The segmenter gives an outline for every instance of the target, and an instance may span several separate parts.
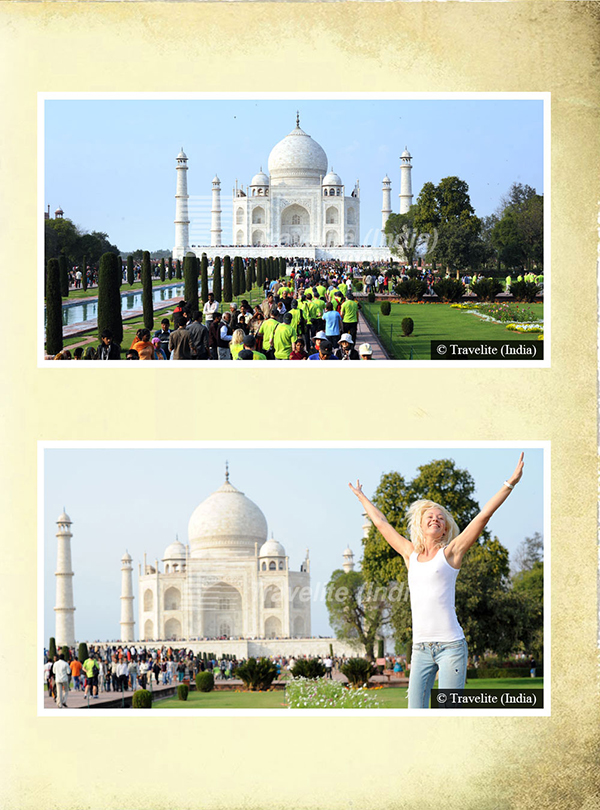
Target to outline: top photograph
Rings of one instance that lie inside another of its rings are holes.
[[[267,360],[263,368],[314,367],[311,361],[416,367],[449,366],[549,367],[549,203],[550,94],[338,95],[334,97],[264,94],[255,97],[179,94],[39,94],[38,232],[38,366],[71,359],[87,366],[99,362],[157,361],[166,366],[240,367],[231,361]]]

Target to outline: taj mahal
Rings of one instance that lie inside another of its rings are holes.
[[[294,570],[283,545],[269,533],[266,517],[257,505],[231,483],[227,466],[224,483],[195,508],[188,522],[188,544],[177,539],[166,547],[160,560],[149,561],[146,552],[138,565],[138,603],[136,624],[133,583],[133,558],[126,550],[121,559],[120,638],[122,642],[140,641],[150,644],[181,641],[198,651],[219,649],[243,656],[282,653],[322,654],[328,652],[330,640],[311,638],[311,597],[310,562],[308,548],[298,569]],[[55,638],[59,645],[75,643],[73,579],[71,560],[72,519],[65,512],[57,519],[56,622]],[[353,552],[347,547],[343,556],[343,569],[349,571],[354,569]],[[344,642],[335,642],[339,651],[352,649]]]
[[[209,258],[223,253],[222,246],[243,248],[243,256],[277,255],[322,258],[338,258],[342,260],[389,259],[390,253],[388,247],[371,247],[369,251],[360,246],[360,187],[358,179],[349,188],[331,166],[324,148],[301,128],[298,113],[295,128],[272,148],[267,162],[268,174],[261,167],[246,186],[236,184],[232,191],[233,224],[231,238],[224,241],[221,223],[221,182],[217,174],[212,181],[211,245],[191,245],[187,179],[188,157],[182,148],[176,159],[176,202],[174,259],[183,259],[185,255],[206,253]],[[408,212],[413,200],[411,180],[412,157],[406,147],[401,156],[400,213]],[[386,175],[382,181],[381,231],[392,211],[391,200],[392,180]]]

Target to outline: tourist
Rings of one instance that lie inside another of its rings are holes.
[[[135,691],[137,687],[137,682],[139,670],[138,665],[135,660],[131,660],[128,664],[128,675],[131,683],[131,687],[132,691]]]
[[[279,324],[277,307],[273,306],[271,310],[268,319],[264,321],[259,330],[259,337],[262,341],[261,347],[268,359],[274,359],[273,342],[273,336],[276,329]]]
[[[215,360],[218,359],[218,338],[219,334],[221,315],[216,311],[212,316],[212,320],[208,327],[209,334],[208,335],[209,355],[211,360]]]
[[[292,313],[287,311],[283,317],[283,322],[278,324],[273,334],[273,339],[274,355],[276,360],[285,360],[289,359],[292,349],[292,342],[295,336],[295,331],[292,325]]]
[[[217,354],[219,360],[231,360],[231,355],[230,346],[233,331],[230,324],[231,320],[231,313],[225,312],[220,321],[217,342]]]
[[[167,357],[162,347],[160,339],[154,336],[151,340],[154,349],[155,359],[158,360],[167,360]]]
[[[331,343],[326,339],[320,339],[319,345],[318,352],[309,356],[307,360],[326,361],[339,359],[333,355],[333,348]]]
[[[352,336],[349,334],[342,334],[340,338],[338,347],[334,353],[337,359],[345,361],[348,360],[360,360],[358,352],[354,349]]]
[[[190,336],[190,340],[192,355],[192,359],[199,360],[205,360],[209,359],[208,333],[208,329],[202,322],[203,315],[198,309],[193,313],[191,322],[186,326]]]
[[[260,306],[263,314],[263,318],[266,319],[270,316],[271,311],[275,303],[273,294],[269,292],[267,296]]]
[[[59,654],[58,659],[53,665],[52,669],[56,685],[56,701],[58,708],[67,707],[67,697],[71,672],[69,665],[65,660],[63,654]]]
[[[290,355],[290,360],[303,360],[307,359],[308,355],[305,349],[305,342],[302,337],[298,337],[294,343],[293,350]]]
[[[137,351],[140,360],[155,360],[155,355],[154,346],[151,340],[151,331],[145,328],[139,328],[136,333],[136,337],[129,349]]]
[[[325,307],[325,311],[323,314],[323,318],[325,322],[325,332],[327,340],[332,344],[333,348],[337,348],[338,341],[341,331],[342,321],[340,313],[334,309],[332,302],[328,302]]]
[[[123,692],[127,691],[128,685],[128,666],[127,662],[126,657],[119,659],[117,666],[118,689]]]
[[[83,359],[83,348],[84,347],[80,346],[74,349],[73,355],[73,359],[78,361]]]
[[[171,333],[170,326],[170,322],[168,318],[163,318],[161,321],[161,329],[156,331],[155,332],[154,337],[159,338],[166,359],[170,359],[169,344],[169,338]]]
[[[208,299],[204,305],[203,309],[203,313],[205,321],[207,322],[211,320],[213,314],[218,313],[220,304],[220,302],[216,301],[212,292],[208,292]]]
[[[493,514],[507,499],[522,477],[524,462],[522,452],[514,472],[461,533],[450,513],[442,506],[430,500],[417,500],[409,507],[406,518],[410,540],[402,536],[387,520],[381,511],[364,495],[360,482],[350,488],[359,500],[369,519],[391,547],[401,555],[407,568],[411,602],[413,642],[408,697],[408,708],[429,708],[431,690],[439,670],[439,689],[463,689],[466,681],[468,651],[464,633],[457,620],[455,608],[455,584],[464,556],[477,541]]]
[[[131,349],[126,352],[126,360],[139,360],[139,355],[137,351],[132,349]]]
[[[341,306],[341,314],[343,322],[343,331],[351,335],[353,343],[356,343],[356,339],[358,322],[358,312],[360,308],[353,296],[352,292],[348,290],[346,299]]]
[[[58,353],[54,356],[54,360],[70,360],[72,359],[70,351],[68,349],[64,349]]]
[[[71,673],[73,680],[73,684],[74,690],[78,691],[82,690],[81,689],[80,677],[82,669],[82,665],[80,661],[76,658],[71,661],[70,666]]]
[[[101,341],[97,349],[97,360],[120,360],[120,346],[113,342],[113,332],[109,329],[104,329],[101,335]]]
[[[83,668],[86,677],[85,690],[85,696],[88,697],[91,689],[93,699],[98,699],[98,678],[99,668],[97,662],[90,653],[87,658],[83,663]]]
[[[171,334],[169,338],[169,350],[171,353],[171,360],[187,360],[191,359],[191,351],[190,334],[186,328],[186,320],[181,314],[174,321],[176,328]]]
[[[240,351],[244,350],[244,340],[245,334],[242,328],[238,328],[233,331],[229,345],[232,359],[236,360]]]
[[[229,306],[230,307],[229,312],[229,325],[231,329],[231,335],[238,327],[239,314],[236,302],[231,302]]]
[[[93,346],[89,346],[86,351],[85,353],[85,357],[84,359],[89,361],[92,360],[98,360],[96,351]]]
[[[360,345],[358,352],[360,360],[372,360],[373,351],[371,345],[368,343],[364,343]]]
[[[265,360],[267,359],[265,354],[256,350],[256,337],[252,334],[248,334],[244,336],[244,348],[243,350],[251,352],[254,360]]]

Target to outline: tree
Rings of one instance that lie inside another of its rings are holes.
[[[67,258],[63,253],[59,257],[60,279],[61,294],[63,298],[69,296],[69,278]]]
[[[127,282],[131,287],[133,284],[135,279],[134,270],[134,263],[133,256],[129,255],[127,258]]]
[[[179,259],[177,259],[176,262],[176,279],[182,279],[181,263]]]
[[[524,631],[522,635],[523,648],[533,653],[535,657],[543,658],[543,633],[544,597],[543,562],[539,560],[534,562],[531,568],[519,571],[512,579],[513,591],[521,600],[521,614],[526,616]]]
[[[88,290],[87,277],[87,258],[84,256],[81,263],[82,283],[82,288],[84,292]]]
[[[508,192],[502,199],[496,216],[497,220],[492,232],[492,241],[499,253],[501,259],[508,267],[517,268],[526,267],[530,271],[534,266],[543,267],[543,196],[537,194],[535,189],[519,183],[513,183]]]
[[[59,261],[56,259],[49,259],[46,272],[46,353],[49,355],[54,355],[61,351],[63,346],[62,307],[62,299],[60,285],[60,272]]]
[[[208,261],[206,253],[203,253],[201,260],[201,299],[203,304],[207,302],[209,289],[208,288]]]
[[[246,291],[250,292],[252,289],[254,281],[254,259],[248,261],[246,272]]]
[[[151,267],[150,255],[148,251],[144,251],[142,261],[141,275],[142,289],[142,299],[144,327],[150,330],[153,328],[154,322]]]
[[[240,283],[240,278],[239,257],[235,256],[233,261],[232,274],[232,291],[233,297],[237,297],[241,294]]]
[[[98,315],[97,322],[99,336],[106,329],[110,329],[115,343],[121,345],[123,337],[123,329],[121,309],[121,298],[120,294],[121,274],[119,262],[115,253],[104,253],[100,260],[98,284]]]
[[[164,282],[166,278],[166,268],[165,259],[161,257],[160,264],[160,278],[161,282]]]
[[[168,257],[168,262],[167,277],[169,281],[172,280],[174,274],[173,271],[173,262],[172,257]]]
[[[184,299],[193,312],[198,309],[198,260],[192,253],[184,258]]]
[[[401,214],[391,214],[387,219],[384,231],[389,248],[391,253],[407,263],[412,266],[414,258],[417,248],[419,235],[415,227],[415,218],[417,210],[417,206],[413,205],[407,213]]]
[[[80,642],[78,649],[78,659],[82,664],[89,656],[87,645],[85,642]]]
[[[226,255],[223,261],[223,301],[228,302],[232,302],[232,285],[231,262],[230,257]]]
[[[237,258],[238,264],[238,272],[240,295],[242,295],[251,289],[246,287],[246,276],[245,272],[244,265],[242,258],[238,256]]]
[[[57,651],[55,639],[54,637],[50,637],[49,642],[48,653],[49,661],[53,661],[54,657],[57,656]]]
[[[63,645],[61,648],[61,653],[63,656],[65,661],[68,662],[71,660],[69,645]]]
[[[374,646],[381,628],[389,621],[389,609],[384,589],[374,588],[368,584],[363,573],[356,571],[345,572],[337,569],[333,573],[326,590],[326,604],[329,614],[329,621],[338,638],[360,641],[365,650],[365,654],[370,661],[374,660]]]
[[[543,558],[543,536],[537,530],[532,537],[526,537],[519,546],[515,554],[515,573],[532,571],[536,564],[542,562]]]
[[[219,256],[216,256],[213,263],[213,289],[214,299],[219,302],[221,302],[222,293],[221,278],[221,260]]]

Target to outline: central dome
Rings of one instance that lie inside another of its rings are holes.
[[[268,167],[272,185],[314,185],[318,183],[321,177],[327,173],[328,162],[326,153],[320,145],[301,129],[298,122],[296,128],[273,148],[268,159]]]
[[[256,544],[261,547],[267,539],[268,529],[266,519],[260,508],[230,483],[227,477],[223,485],[213,493],[195,509],[189,521],[188,531],[191,558],[207,558],[237,556],[254,556]]]

